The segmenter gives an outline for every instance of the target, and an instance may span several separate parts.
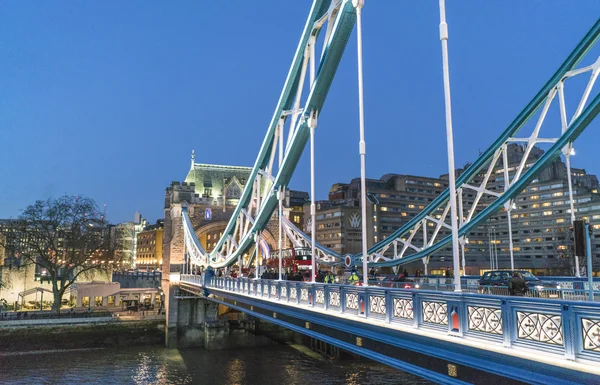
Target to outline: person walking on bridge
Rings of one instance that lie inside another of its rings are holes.
[[[352,285],[354,285],[360,281],[360,279],[358,275],[357,276],[357,271],[354,269],[353,269],[350,276],[347,281],[347,284]]]
[[[324,282],[327,284],[331,284],[335,283],[335,278],[332,272],[330,271],[328,271],[325,277]]]
[[[515,271],[512,278],[508,281],[509,294],[513,296],[524,296],[528,289],[526,281],[523,279],[519,273]]]

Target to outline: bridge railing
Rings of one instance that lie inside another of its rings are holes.
[[[543,282],[547,285],[539,286],[530,286],[525,296],[552,299],[565,299],[575,301],[592,301],[600,302],[600,281],[593,281],[592,294],[590,297],[589,286],[587,280],[570,277],[551,277],[551,279],[544,279]],[[386,281],[371,279],[369,281],[369,286],[376,286],[388,288],[394,288],[415,289],[439,291],[454,291],[454,284],[452,278],[422,277],[411,277],[404,281]],[[484,294],[503,295],[510,296],[508,286],[501,286],[497,285],[491,286],[479,285],[479,279],[476,277],[461,278],[463,292]]]
[[[307,308],[316,308],[346,317],[357,317],[382,321],[391,325],[398,324],[417,329],[428,330],[467,339],[483,340],[509,348],[526,348],[564,357],[570,360],[583,360],[600,361],[600,305],[596,303],[571,301],[564,299],[549,301],[543,298],[527,297],[507,297],[490,294],[463,293],[356,286],[256,279],[214,277],[209,286],[214,288],[255,298]],[[197,276],[182,276],[181,281],[192,283],[199,281]]]

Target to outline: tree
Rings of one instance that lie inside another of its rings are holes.
[[[49,199],[45,201],[37,201],[25,209],[20,216],[19,226],[9,236],[18,237],[16,255],[26,263],[34,264],[39,268],[42,278],[48,280],[52,285],[54,301],[52,309],[55,313],[59,314],[62,298],[65,292],[81,275],[96,271],[113,269],[117,262],[114,258],[114,237],[112,233],[113,226],[106,224],[103,215],[99,213],[96,203],[91,199],[83,197],[65,196],[56,199]]]

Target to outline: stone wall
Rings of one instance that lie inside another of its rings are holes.
[[[36,326],[7,328],[0,328],[0,352],[25,352],[61,349],[113,347],[141,345],[157,345],[164,344],[164,327],[161,320],[156,321],[132,321],[94,322],[90,324]]]

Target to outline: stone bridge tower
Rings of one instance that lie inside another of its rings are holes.
[[[164,206],[163,263],[162,285],[163,291],[170,294],[165,296],[165,306],[167,313],[167,345],[173,346],[177,345],[177,326],[178,313],[174,290],[170,290],[171,286],[171,279],[176,280],[183,269],[184,261],[184,247],[183,228],[181,216],[182,208],[187,208],[189,216],[197,236],[203,247],[209,252],[213,250],[235,209],[252,169],[248,167],[228,166],[195,163],[193,154],[191,166],[187,176],[183,182],[172,182],[170,187],[166,188]],[[277,232],[273,232],[274,226],[271,223],[263,233],[271,251],[277,249]]]

